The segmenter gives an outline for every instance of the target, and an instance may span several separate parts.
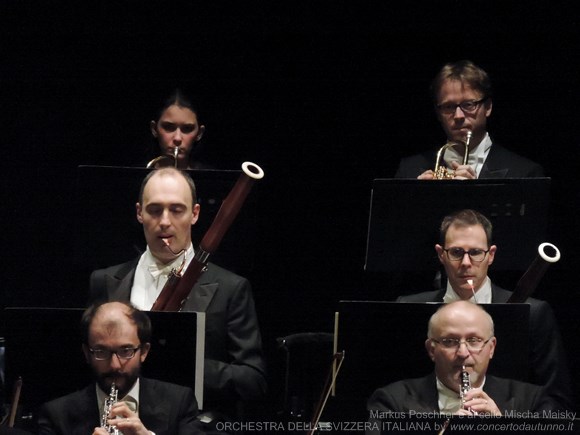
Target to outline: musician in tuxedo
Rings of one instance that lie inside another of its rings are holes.
[[[431,88],[436,115],[446,135],[447,141],[457,144],[443,151],[440,163],[454,171],[452,179],[501,178],[513,178],[544,177],[544,171],[540,165],[509,150],[494,142],[487,131],[487,120],[492,112],[492,86],[488,75],[482,68],[467,60],[445,64],[433,80]],[[434,179],[434,169],[438,150],[434,149],[404,158],[400,161],[395,177],[402,178]],[[463,165],[468,130],[472,134],[469,144],[469,154],[467,164]]]
[[[459,211],[445,217],[440,228],[440,244],[436,244],[435,248],[440,262],[443,266],[447,276],[447,285],[443,289],[398,297],[397,302],[441,302],[448,303],[458,300],[467,300],[481,304],[490,303],[506,303],[512,293],[493,284],[488,276],[488,270],[494,260],[498,247],[492,244],[492,224],[485,216],[474,210],[467,209]],[[529,297],[525,302],[530,305],[530,382],[544,386],[547,394],[552,397],[566,409],[574,409],[569,373],[562,341],[554,314],[548,303]]]
[[[251,287],[248,280],[209,262],[207,267],[191,290],[183,306],[184,311],[206,312],[206,334],[204,392],[204,421],[215,421],[240,417],[247,405],[263,398],[266,392],[265,367],[262,353],[261,338]],[[183,264],[186,269],[194,255],[191,237],[191,226],[195,224],[200,212],[200,205],[196,203],[196,192],[194,183],[188,174],[171,167],[165,167],[149,173],[143,181],[136,206],[137,219],[143,226],[147,247],[143,254],[129,262],[92,272],[90,283],[90,302],[106,300],[129,300],[140,309],[150,310],[165,284],[169,273]]]
[[[115,427],[125,435],[201,434],[201,424],[197,419],[198,409],[194,393],[190,388],[146,378],[140,376],[141,365],[145,362],[150,348],[151,324],[147,315],[127,302],[112,302],[90,306],[83,314],[81,322],[83,337],[82,349],[87,362],[92,368],[96,381],[83,389],[44,404],[39,413],[39,435],[84,435],[88,434],[103,435],[110,433],[101,424],[113,382],[117,390],[117,401],[111,401],[106,424]]]
[[[496,377],[486,373],[496,348],[497,340],[495,336],[493,319],[481,306],[468,301],[458,300],[442,306],[430,317],[425,347],[428,355],[434,363],[434,372],[422,378],[401,380],[376,390],[369,400],[367,405],[372,417],[380,417],[375,412],[383,412],[386,417],[389,411],[407,413],[411,411],[465,415],[481,414],[494,416],[511,415],[509,411],[524,412],[558,411],[562,409],[559,403],[545,394],[542,387],[528,383]],[[462,376],[463,371],[467,372],[468,382]]]

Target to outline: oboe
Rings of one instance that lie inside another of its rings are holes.
[[[108,422],[113,405],[117,403],[118,390],[113,381],[109,395],[104,403],[103,409],[103,413],[101,417],[101,427],[106,429],[107,433],[117,435],[119,434],[119,430],[113,425],[109,425]]]
[[[472,388],[470,379],[469,374],[464,366],[462,366],[461,375],[461,379],[459,391],[461,404],[460,410],[463,407],[466,401],[465,396],[470,389]],[[450,418],[447,418],[438,434],[439,435],[443,435],[450,423]],[[475,414],[472,410],[471,413]],[[469,284],[472,285],[472,283]]]
[[[463,407],[466,401],[465,397],[467,393],[471,390],[471,383],[470,379],[469,374],[466,369],[465,366],[462,366],[461,374],[460,393],[461,407]],[[472,412],[474,411],[469,410]]]

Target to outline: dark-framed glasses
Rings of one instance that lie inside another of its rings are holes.
[[[491,339],[491,337],[486,340],[478,337],[470,337],[464,340],[460,340],[455,338],[445,338],[437,339],[431,338],[431,341],[435,343],[440,344],[443,348],[456,351],[460,346],[461,344],[465,344],[468,350],[472,352],[478,352],[482,350],[485,346]]]
[[[104,349],[89,349],[90,352],[97,361],[111,360],[113,354],[116,354],[118,358],[127,360],[133,358],[140,347],[124,347],[116,350]]]
[[[455,113],[458,107],[465,113],[474,113],[478,109],[481,104],[487,100],[487,97],[479,100],[472,100],[464,101],[460,103],[451,103],[439,104],[435,106],[441,114],[450,115]]]
[[[466,253],[472,262],[482,262],[485,258],[490,249],[485,250],[477,248],[473,248],[466,251],[462,248],[456,247],[446,249],[442,249],[447,253],[449,259],[453,261],[462,261]]]

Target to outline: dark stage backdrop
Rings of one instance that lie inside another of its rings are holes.
[[[547,273],[536,295],[551,302],[558,316],[573,368],[578,366],[578,246],[580,240],[576,216],[579,210],[578,94],[579,34],[572,1],[510,2],[474,1],[396,2],[264,2],[259,5],[216,2],[101,2],[64,5],[59,2],[5,1],[0,3],[0,94],[3,153],[3,232],[1,305],[84,306],[89,271],[74,268],[76,211],[92,201],[90,197],[74,197],[77,165],[131,165],[145,161],[145,149],[151,145],[147,126],[160,100],[176,86],[200,98],[205,126],[204,155],[216,168],[237,169],[243,160],[256,161],[267,173],[260,185],[255,267],[247,273],[253,284],[266,351],[271,361],[276,361],[275,337],[301,331],[330,331],[338,299],[392,299],[399,294],[420,290],[408,284],[415,279],[363,273],[371,181],[392,176],[401,156],[440,146],[444,139],[430,105],[429,82],[443,63],[468,57],[490,73],[496,93],[489,129],[496,140],[543,165],[553,179],[549,240],[561,247],[563,259]],[[491,277],[510,289],[522,271]],[[277,378],[278,366],[271,364],[272,378]]]

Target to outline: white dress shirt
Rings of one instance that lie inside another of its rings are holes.
[[[485,136],[481,142],[474,147],[471,148],[467,164],[472,166],[478,178],[492,145],[491,139],[488,133],[486,132]],[[453,161],[463,164],[464,156],[459,153],[454,147],[450,147],[445,150],[443,158],[447,166],[450,167]]]
[[[140,383],[138,378],[134,385],[126,395],[122,398],[116,402],[125,402],[131,411],[135,412],[138,416],[139,403],[138,401],[139,395]],[[110,396],[104,392],[96,384],[97,403],[101,406],[99,407],[101,417],[104,413],[106,401]],[[122,432],[119,431],[119,434],[122,435]],[[121,416],[116,418],[122,418]]]
[[[191,261],[194,255],[193,246],[190,244],[185,254],[181,254],[174,260],[167,264],[160,264],[152,254],[148,247],[141,257],[136,268],[133,286],[131,290],[131,301],[139,310],[150,310],[157,299],[166,282],[171,271],[180,267],[185,257],[184,271]]]
[[[492,294],[491,281],[487,275],[482,285],[475,293],[475,298],[473,295],[467,300],[473,303],[479,303],[477,304],[486,303],[492,303]],[[443,303],[448,303],[453,302],[458,300],[462,300],[460,296],[456,293],[449,282],[447,280],[447,285],[446,292],[443,298]]]
[[[440,413],[447,414],[453,414],[457,412],[461,407],[461,402],[460,395],[446,386],[437,378],[438,404]],[[483,388],[485,381],[485,377],[480,387]]]

